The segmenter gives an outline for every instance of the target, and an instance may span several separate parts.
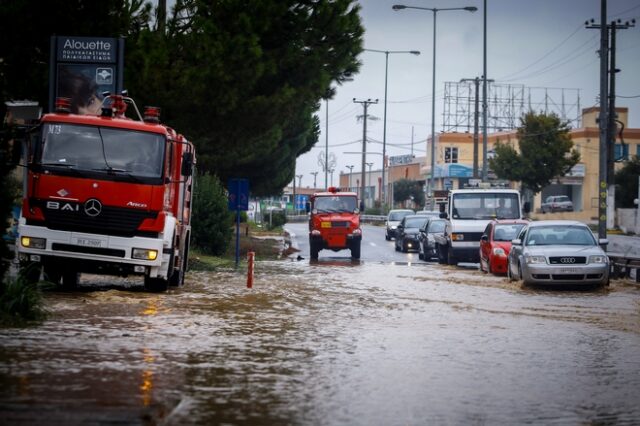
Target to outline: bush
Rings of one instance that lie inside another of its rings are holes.
[[[270,230],[283,226],[286,222],[286,211],[279,209],[275,209],[268,213],[267,213],[264,219],[267,223]]]
[[[216,176],[206,174],[197,177],[197,181],[195,186],[192,219],[192,231],[191,240],[196,247],[206,254],[221,255],[226,251],[231,240],[234,216],[228,211],[228,203],[224,188]]]

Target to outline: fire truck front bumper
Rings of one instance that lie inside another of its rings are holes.
[[[25,261],[39,262],[43,264],[55,262],[65,266],[72,267],[79,272],[106,272],[125,274],[149,274],[153,276],[158,276],[162,265],[170,256],[170,250],[164,247],[163,240],[159,238],[131,237],[132,238],[76,232],[53,230],[45,227],[27,225],[22,218],[18,228],[19,237],[16,245],[20,260]]]

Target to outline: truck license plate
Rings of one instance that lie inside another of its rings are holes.
[[[99,239],[95,239],[79,237],[75,239],[75,244],[78,245],[88,247],[94,247],[99,248],[103,246],[103,241]]]

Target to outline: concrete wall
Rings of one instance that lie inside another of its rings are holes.
[[[616,209],[616,215],[617,223],[619,227],[623,232],[628,233],[640,234],[640,223],[636,222],[637,209],[633,208],[626,209]]]

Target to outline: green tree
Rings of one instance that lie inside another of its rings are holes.
[[[196,177],[193,211],[192,216],[192,226],[191,243],[207,254],[221,255],[227,250],[232,234],[233,217],[229,211],[226,193],[220,181],[216,176],[207,174]]]
[[[634,199],[638,198],[638,181],[640,174],[640,157],[634,155],[631,160],[625,163],[623,167],[619,171],[615,173],[616,190],[615,195],[615,204],[617,208],[635,208]]]
[[[393,197],[395,203],[402,203],[407,200],[412,199],[416,205],[420,206],[424,205],[424,193],[420,184],[416,181],[405,179],[401,179],[393,182]]]
[[[276,194],[293,179],[295,159],[309,150],[317,142],[319,131],[318,119],[314,115],[333,82],[341,83],[360,68],[356,56],[361,52],[363,30],[359,16],[360,7],[355,0],[319,0],[311,2],[296,0],[258,0],[228,1],[178,0],[164,33],[146,29],[127,43],[127,84],[131,92],[142,96],[145,102],[153,102],[162,105],[164,119],[194,142],[198,149],[199,169],[217,174],[224,183],[230,177],[247,177],[254,195]]]
[[[579,153],[573,147],[573,143],[570,137],[568,124],[562,122],[556,114],[549,114],[528,112],[521,119],[521,125],[517,130],[519,152],[510,144],[498,141],[495,146],[496,157],[489,159],[489,165],[499,178],[514,181],[520,181],[524,190],[538,193],[551,182],[554,178],[565,175],[580,159]]]

